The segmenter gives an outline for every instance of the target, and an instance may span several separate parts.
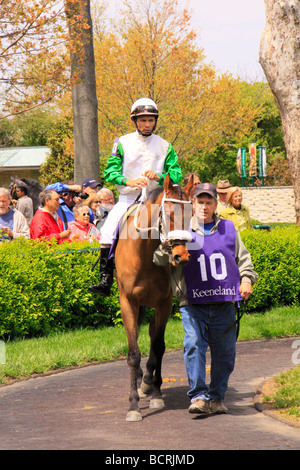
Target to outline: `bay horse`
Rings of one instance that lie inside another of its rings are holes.
[[[127,361],[130,373],[130,391],[129,398],[130,406],[127,414],[126,421],[139,421],[143,419],[138,405],[140,396],[151,396],[150,408],[163,408],[164,404],[160,390],[162,382],[161,371],[162,360],[165,349],[164,335],[166,325],[172,309],[173,297],[171,283],[171,264],[164,266],[158,266],[153,263],[153,254],[162,241],[164,246],[169,253],[170,263],[177,265],[184,265],[188,263],[190,256],[185,244],[190,241],[191,237],[187,229],[191,217],[192,205],[186,192],[178,185],[174,185],[167,173],[163,188],[155,189],[145,201],[141,203],[127,219],[120,231],[115,253],[116,278],[118,286],[122,318],[128,341],[128,350]],[[155,312],[150,321],[149,329],[150,341],[150,352],[144,377],[140,366],[141,354],[138,346],[139,312],[142,306],[154,308]]]
[[[40,205],[39,195],[42,190],[44,189],[39,182],[33,179],[25,178],[19,178],[16,176],[13,178],[12,176],[11,179],[12,181],[9,187],[10,194],[12,199],[17,199],[16,190],[17,186],[25,186],[27,189],[27,196],[31,198],[33,202],[33,213],[34,211],[34,214]]]

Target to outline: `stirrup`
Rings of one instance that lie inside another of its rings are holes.
[[[96,285],[92,285],[88,286],[88,290],[96,294],[106,297],[110,296],[111,287],[108,285],[104,286],[100,283]]]
[[[91,292],[104,296],[109,296],[110,294],[112,284],[112,280],[111,276],[105,273],[106,274],[103,273],[102,277],[99,284],[89,286],[88,288]]]

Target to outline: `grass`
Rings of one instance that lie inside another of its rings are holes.
[[[289,370],[270,380],[270,384],[266,386],[270,389],[264,391],[262,402],[266,405],[267,403],[267,408],[292,421],[300,424],[300,389],[299,385],[300,381],[300,363],[294,368]]]
[[[82,366],[89,363],[114,360],[127,357],[127,340],[123,326],[98,329],[84,329],[53,334],[43,338],[22,339],[6,342],[5,347],[6,364],[0,364],[0,384],[4,385],[14,380],[26,379],[37,374],[43,374],[66,368]],[[245,314],[241,321],[239,341],[244,340],[283,337],[290,337],[299,335],[300,329],[300,307],[282,307],[273,309],[263,314]],[[292,371],[281,375],[279,380],[283,382],[278,390],[283,389],[278,396],[278,405],[284,408],[288,406],[292,413],[296,405],[296,412],[300,414],[299,393],[300,368],[297,373]],[[167,352],[168,351],[182,348],[184,333],[180,319],[175,318],[168,321],[165,338]],[[140,330],[139,345],[142,355],[149,355],[149,344],[148,325],[143,325]],[[291,399],[289,406],[284,400]],[[295,398],[294,405],[290,396]],[[288,376],[285,383],[285,377],[288,373]]]
[[[5,383],[11,379],[27,378],[35,374],[40,374],[59,369],[80,366],[88,363],[110,361],[127,356],[127,340],[123,326],[113,327],[100,329],[83,329],[53,334],[46,337],[8,341],[5,345],[6,364],[0,364],[0,384]],[[296,336],[300,333],[300,307],[282,307],[273,309],[263,314],[245,314],[241,320],[239,340],[244,340]],[[184,334],[182,324],[178,318],[168,320],[165,339],[167,351],[181,348]],[[149,355],[149,344],[148,325],[142,325],[139,336],[139,345],[142,355]]]
[[[299,388],[300,380],[300,366],[299,366],[284,373],[279,375],[275,380],[279,386],[274,396],[275,408],[278,409],[284,409],[285,413],[291,415],[295,416],[300,419],[300,386]]]

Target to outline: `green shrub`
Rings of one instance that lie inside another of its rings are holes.
[[[273,228],[270,232],[262,230],[249,230],[241,233],[242,239],[247,249],[250,251],[254,267],[259,276],[258,282],[254,285],[253,294],[250,298],[248,306],[248,311],[264,311],[273,307],[288,305],[299,305],[300,301],[300,235],[299,227],[295,226]]]
[[[81,244],[77,242],[51,245],[41,242],[19,240],[12,243],[5,243],[0,247],[1,261],[2,283],[0,302],[0,337],[10,337],[37,336],[47,334],[51,331],[60,330],[82,326],[90,326],[111,324],[119,309],[118,291],[116,285],[113,286],[113,295],[108,299],[90,293],[87,288],[90,283],[99,283],[99,264],[92,273],[91,267],[99,255],[99,245]]]

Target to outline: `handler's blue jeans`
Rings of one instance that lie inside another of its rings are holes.
[[[229,377],[234,368],[236,348],[236,329],[234,325],[222,339],[225,329],[235,321],[235,308],[233,303],[228,302],[217,304],[198,304],[183,306],[180,308],[185,335],[183,344],[184,348],[184,360],[190,388],[188,395],[193,403],[196,399],[209,400],[218,399],[223,401],[228,385]],[[208,346],[210,347],[211,355],[211,380],[209,386],[206,383],[206,355]]]

